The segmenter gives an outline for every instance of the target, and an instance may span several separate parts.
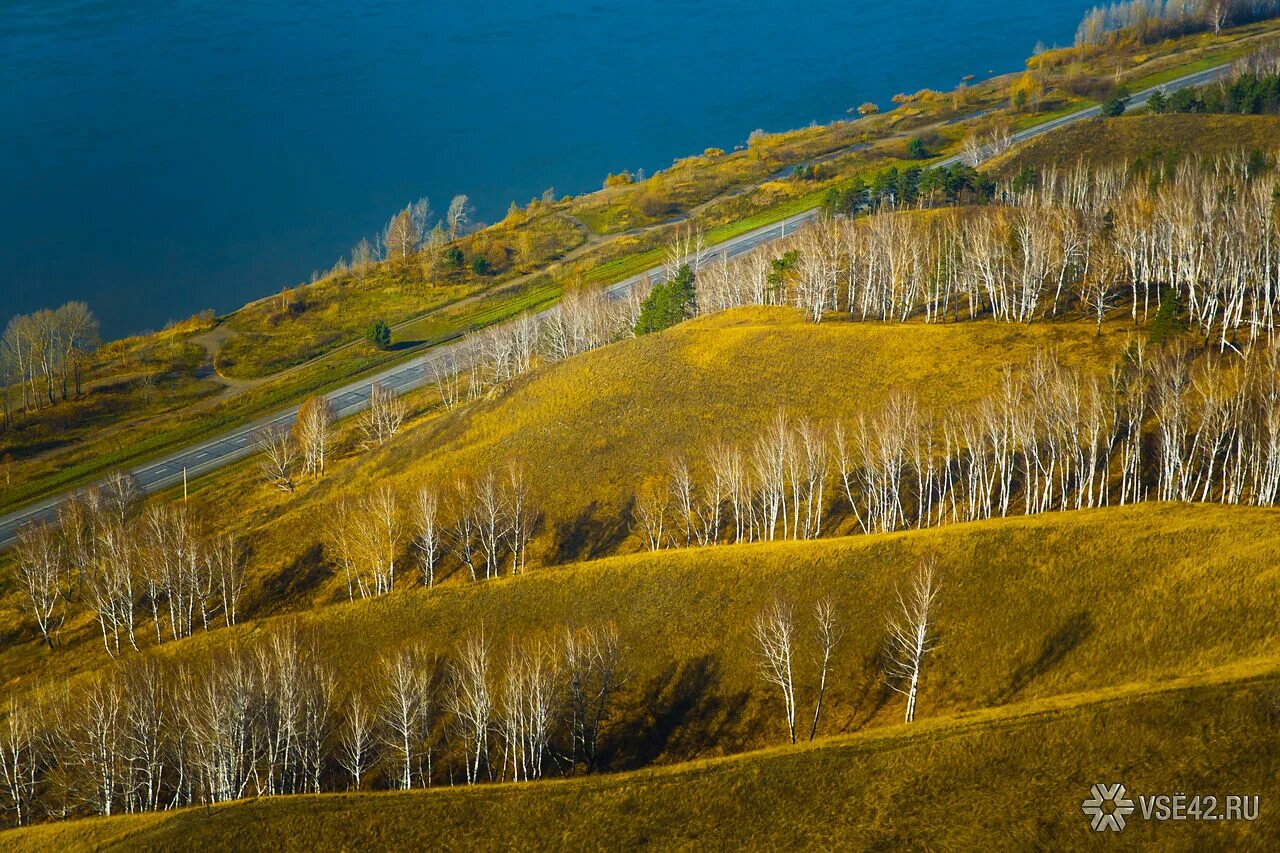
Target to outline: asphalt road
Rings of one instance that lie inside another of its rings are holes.
[[[180,483],[185,469],[189,480],[248,456],[254,451],[253,433],[268,423],[291,425],[298,410],[295,406],[209,440],[130,469],[145,491],[156,492]],[[440,345],[409,361],[338,389],[327,395],[340,418],[360,411],[367,406],[372,386],[376,383],[402,392],[433,382],[432,364],[457,350],[461,343]],[[719,245],[709,254],[709,258],[734,257],[757,247],[777,240],[818,215],[818,209],[810,209],[781,221],[741,235]],[[46,499],[0,517],[0,548],[11,544],[19,527],[30,521],[51,518],[65,494]],[[1095,106],[1035,126],[1013,134],[1014,140],[1019,142],[1074,122],[1098,116],[1102,108]],[[1229,67],[1224,65],[1176,79],[1156,88],[1168,91],[1209,82],[1225,74]],[[659,267],[608,286],[609,295],[619,296],[646,279],[660,275]],[[1133,95],[1130,107],[1144,105],[1154,88]],[[963,158],[958,155],[932,164],[936,167],[953,165]]]

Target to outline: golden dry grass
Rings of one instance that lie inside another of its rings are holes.
[[[1009,178],[1025,168],[1041,171],[1053,167],[1069,169],[1079,161],[1096,164],[1141,162],[1157,166],[1195,154],[1207,158],[1246,153],[1256,149],[1273,158],[1280,150],[1280,117],[1223,115],[1168,114],[1164,115],[1138,115],[1078,122],[1034,138],[988,164],[984,169],[1001,178]]]
[[[1024,365],[1034,352],[1053,349],[1064,363],[1106,370],[1126,342],[1126,326],[1111,324],[1099,339],[1087,323],[1016,325],[984,323],[951,325],[826,323],[814,327],[788,309],[745,309],[690,322],[660,335],[630,340],[539,370],[491,398],[421,421],[378,452],[351,456],[320,483],[307,483],[294,497],[273,493],[249,467],[213,477],[198,496],[211,519],[233,519],[240,530],[255,530],[257,572],[276,575],[323,538],[323,506],[336,495],[388,481],[407,495],[426,483],[449,487],[457,475],[517,461],[528,471],[532,500],[544,515],[533,549],[536,562],[555,563],[638,549],[641,541],[630,529],[629,505],[644,478],[665,474],[669,458],[683,452],[696,466],[712,438],[747,444],[778,408],[819,421],[849,424],[896,392],[909,392],[934,411],[965,404],[987,394],[1007,366]]]
[[[897,391],[908,390],[933,409],[962,405],[985,394],[1008,364],[1024,364],[1033,352],[1052,347],[1065,363],[1106,369],[1128,334],[1122,324],[1109,325],[1098,339],[1087,322],[1024,326],[984,323],[950,325],[825,323],[814,327],[787,309],[746,309],[690,322],[660,335],[627,341],[536,371],[495,396],[444,414],[427,414],[380,452],[355,451],[354,424],[346,423],[327,478],[306,484],[289,496],[265,483],[251,460],[192,482],[192,506],[210,525],[249,536],[254,548],[247,599],[250,612],[269,613],[345,598],[345,583],[333,574],[323,551],[328,501],[387,479],[407,496],[425,482],[448,486],[455,474],[518,460],[528,469],[533,502],[544,514],[533,544],[534,564],[559,563],[636,550],[642,545],[631,527],[628,505],[643,478],[664,473],[670,456],[683,451],[696,463],[706,441],[717,436],[744,443],[781,405],[794,415],[847,424]],[[0,625],[14,637],[0,656],[0,675],[27,671],[36,639],[26,634],[20,601],[11,589],[0,598]],[[68,632],[68,643],[93,648],[95,626],[83,618]],[[432,399],[429,389],[413,397],[419,407]],[[837,518],[828,532],[837,532],[843,522]],[[444,570],[457,572],[451,559]]]

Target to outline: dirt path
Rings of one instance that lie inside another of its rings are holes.
[[[205,360],[195,374],[197,379],[210,379],[226,386],[230,389],[241,389],[255,387],[271,377],[264,377],[257,379],[242,380],[226,376],[217,370],[217,358],[225,344],[240,334],[224,322],[218,322],[212,329],[189,338],[191,342],[200,345],[206,352]]]

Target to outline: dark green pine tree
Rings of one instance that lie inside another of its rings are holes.
[[[1175,289],[1165,289],[1161,299],[1161,304],[1151,323],[1148,341],[1152,344],[1160,344],[1185,332],[1188,327],[1179,295]]]
[[[655,286],[643,304],[634,330],[637,335],[647,334],[668,328],[696,314],[696,297],[694,272],[688,264],[681,266],[676,276],[672,279]]]

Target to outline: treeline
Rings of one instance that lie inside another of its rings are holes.
[[[182,661],[140,657],[64,688],[12,699],[0,728],[0,781],[14,824],[23,825],[37,820],[158,810],[262,796],[536,779],[596,770],[602,736],[615,711],[616,697],[625,680],[623,646],[613,625],[567,626],[552,632],[497,643],[479,626],[448,654],[417,639],[368,660],[352,674],[339,674],[312,634],[290,622]]]
[[[405,260],[417,253],[439,249],[465,232],[471,222],[473,209],[467,196],[460,194],[452,199],[444,217],[438,220],[428,198],[422,197],[395,214],[374,240],[363,239],[351,250],[349,262],[342,266],[358,270],[382,260]]]
[[[1126,38],[1146,43],[1193,33],[1208,31],[1217,32],[1227,26],[1237,26],[1272,17],[1280,12],[1280,3],[1275,0],[1124,0],[1106,5],[1095,6],[1086,13],[1077,29],[1075,43],[1077,47],[1101,47]]]
[[[99,628],[105,650],[113,658],[143,645],[148,621],[158,644],[237,623],[251,549],[239,536],[209,532],[185,502],[143,504],[141,490],[131,475],[115,474],[103,485],[77,494],[60,504],[53,523],[33,522],[19,529],[14,554],[15,579],[26,613],[51,651],[60,647],[63,626],[76,615],[89,615]],[[441,484],[426,482],[407,496],[388,485],[336,498],[324,508],[326,557],[345,582],[349,599],[376,597],[418,582],[410,579],[416,569],[422,586],[434,587],[441,562],[452,555],[473,581],[523,573],[528,563],[528,547],[542,515],[532,502],[522,466],[514,463],[470,477],[460,474]],[[264,469],[278,485],[279,444],[262,449]],[[272,440],[290,444],[297,440],[286,430],[269,430]]]
[[[417,555],[422,586],[433,587],[441,561],[451,553],[473,580],[501,577],[505,569],[512,576],[522,573],[527,565],[528,547],[541,515],[531,503],[523,469],[513,462],[501,470],[490,468],[475,478],[460,474],[443,487],[430,482],[421,486],[409,497],[385,485],[358,496],[339,497],[327,506],[326,545],[331,560],[341,568],[350,600],[389,593],[396,587],[397,561],[406,551]]]
[[[1074,311],[1101,322],[1110,310],[1124,305],[1132,319],[1149,320],[1169,294],[1206,338],[1225,349],[1274,335],[1280,299],[1280,235],[1273,209],[1280,176],[1255,158],[1241,156],[1215,160],[1185,159],[1168,173],[1139,175],[1123,166],[1053,170],[1017,180],[1020,191],[1003,187],[999,205],[907,215],[883,208],[863,219],[829,219],[800,231],[781,246],[729,260],[721,256],[702,265],[697,276],[698,310],[713,311],[749,304],[795,305],[816,323],[830,312],[843,312],[861,320],[905,320],[918,316],[928,323],[985,317],[1008,322],[1030,322]],[[777,252],[795,251],[794,260],[779,276]]]
[[[0,339],[0,384],[4,427],[9,427],[15,408],[15,396],[20,395],[21,409],[30,410],[43,404],[52,405],[59,399],[66,400],[82,392],[82,372],[88,357],[98,345],[98,321],[85,303],[73,300],[55,309],[43,309],[27,315],[17,315],[8,322]]]
[[[884,532],[1001,517],[1159,500],[1271,506],[1280,501],[1280,346],[1258,344],[1240,357],[1209,355],[1196,359],[1185,342],[1151,348],[1135,342],[1109,375],[1101,377],[1062,367],[1052,352],[1041,353],[1021,372],[1009,366],[996,392],[969,408],[930,412],[909,395],[897,395],[851,424],[829,424],[779,411],[752,439],[741,446],[718,440],[669,461],[667,475],[643,484],[635,497],[634,520],[650,550],[724,543],[813,538],[833,531],[824,519],[833,508],[864,532]]]
[[[822,210],[829,215],[855,215],[888,206],[910,206],[919,204],[930,207],[942,204],[979,204],[992,201],[999,186],[995,180],[979,172],[968,162],[940,168],[909,167],[904,169],[892,167],[878,171],[868,180],[860,176],[855,178],[846,186],[829,188],[823,197]],[[968,155],[971,161],[980,162],[990,156],[979,141],[978,150]]]
[[[59,504],[55,523],[33,522],[18,530],[14,559],[17,586],[43,640],[52,650],[60,644],[61,629],[70,616],[87,612],[99,626],[105,650],[113,658],[128,648],[139,649],[141,627],[149,615],[157,644],[209,630],[218,624],[235,625],[239,600],[244,589],[247,549],[235,536],[210,534],[185,504],[158,504],[142,508],[142,491],[130,475],[114,474],[104,485],[81,492]]]
[[[1273,114],[1280,113],[1280,50],[1272,49],[1255,53],[1235,63],[1227,79],[1197,87],[1185,87],[1166,95],[1161,92],[1154,92],[1148,102],[1149,109],[1154,113]]]

